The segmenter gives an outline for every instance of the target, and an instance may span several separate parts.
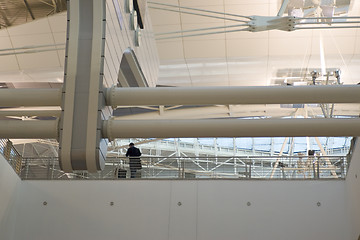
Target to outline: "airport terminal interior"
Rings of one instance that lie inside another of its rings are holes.
[[[45,0],[0,0],[0,239],[8,240],[77,239],[165,239],[169,240],[184,239],[202,240],[209,239],[335,239],[360,239],[360,151],[358,139],[360,131],[360,2],[354,0]],[[142,155],[129,155],[129,143],[134,143]],[[134,168],[133,161],[141,159],[141,167]]]

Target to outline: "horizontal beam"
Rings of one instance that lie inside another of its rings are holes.
[[[314,103],[360,103],[360,86],[356,85],[339,85],[335,86],[268,86],[246,87],[173,87],[151,88],[111,88],[107,90],[107,105],[112,106],[131,106],[186,105],[207,105],[252,104],[281,104]]]
[[[264,104],[331,103],[360,103],[360,85],[338,85],[336,86],[269,86],[247,87],[174,87],[152,88],[110,88],[106,90],[106,106],[147,106],[170,105],[220,105],[253,104]],[[62,97],[62,89],[0,89],[0,107],[39,106],[60,106]]]
[[[28,139],[42,138],[45,139],[58,139],[58,120],[28,120],[24,121],[18,120],[0,120],[0,138]]]
[[[229,119],[201,120],[115,120],[111,119],[103,122],[103,136],[112,140],[115,138],[159,138],[182,137],[293,137],[316,136],[360,136],[360,119],[323,119],[263,119],[259,120]]]
[[[0,107],[8,107],[31,106],[60,106],[61,103],[62,93],[61,89],[36,89],[32,88],[26,89],[17,89],[0,89]]]
[[[41,117],[60,117],[61,113],[61,110],[23,110],[23,108],[13,108],[10,110],[9,111],[7,107],[4,111],[4,109],[0,109],[0,117],[14,117],[12,116],[19,117],[26,116],[30,117],[34,116]]]
[[[182,137],[285,137],[322,136],[360,136],[360,119],[325,119],[262,119],[258,120],[230,119],[200,120],[114,120],[112,119],[103,121],[102,136],[111,140],[115,138],[159,138]],[[24,121],[16,120],[0,120],[0,138],[30,139],[37,138],[54,139],[58,138],[58,120],[28,120]]]

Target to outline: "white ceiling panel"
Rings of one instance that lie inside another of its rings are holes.
[[[222,29],[211,29],[208,28],[219,27],[225,27],[224,22],[220,23],[200,23],[182,24],[182,29],[183,31],[192,30],[196,30],[205,29],[203,30],[202,31],[184,32],[183,34],[184,36],[189,35],[205,33],[220,32],[224,30]],[[220,39],[224,40],[225,38],[225,33],[220,33],[216,34],[204,35],[196,36],[184,37],[184,40],[198,40],[205,41],[213,39]],[[204,30],[208,29],[210,30]]]
[[[24,24],[0,30],[0,39],[1,49],[14,49],[6,51],[0,51],[0,82],[56,82],[63,81],[63,69],[65,57],[64,45],[66,36],[66,13],[62,13],[57,15],[53,15],[47,18],[44,18]],[[1,53],[11,54],[9,56],[1,56]]]
[[[0,47],[1,45],[0,51],[1,49],[0,53],[3,53],[5,49],[9,49],[12,48],[12,45],[10,37],[7,35],[6,31],[0,31],[1,32],[5,32],[4,36],[0,36]]]
[[[2,32],[0,39],[0,44],[1,48],[0,55],[0,71],[7,71],[18,70],[19,68],[15,55],[6,55],[8,54],[12,54],[13,51],[9,51],[5,49],[10,49],[12,48],[12,44],[9,36],[8,35],[7,31],[0,31],[1,32]]]
[[[65,44],[66,42],[66,31],[64,32],[56,32],[52,33],[52,34],[55,44]],[[64,47],[63,45],[62,47]]]
[[[31,35],[37,34],[50,33],[51,31],[50,26],[46,17],[41,19],[32,21],[25,24],[19,25],[12,27],[7,28],[10,35],[12,36]]]
[[[353,72],[358,73],[356,69],[360,50],[360,29],[332,29],[330,30],[299,30],[291,32],[275,30],[253,33],[244,31],[215,35],[208,35],[182,38],[173,48],[163,40],[157,40],[158,49],[162,48],[164,43],[165,54],[160,50],[160,59],[173,60],[181,61],[180,47],[182,43],[185,54],[183,58],[188,67],[181,69],[191,75],[192,85],[199,85],[198,81],[206,81],[206,77],[212,72],[214,66],[200,64],[210,62],[216,59],[218,64],[227,67],[219,68],[212,74],[216,77],[211,78],[212,84],[217,77],[220,84],[226,85],[230,84],[239,85],[263,85],[274,84],[273,80],[279,69],[305,69],[327,67],[344,69],[342,81],[346,83],[354,82],[354,76]],[[282,0],[261,0],[257,1],[239,0],[212,0],[204,1],[178,1],[183,6],[234,14],[251,16],[255,15],[264,16],[274,16],[278,13]],[[221,26],[225,24],[228,26],[242,23],[228,20],[213,21],[205,17],[195,16],[186,16],[182,13],[181,21],[178,25],[182,30]],[[360,16],[360,1],[353,1],[349,15]],[[164,72],[169,72],[171,68],[162,68],[167,62],[161,61],[160,76]],[[218,77],[228,71],[228,81]],[[196,62],[203,67],[199,68],[188,66]],[[169,13],[158,11],[156,18]],[[236,28],[226,28],[230,30],[241,29],[241,26]],[[161,78],[161,83],[166,83],[166,78]],[[183,11],[191,11],[188,9],[177,9]],[[167,2],[174,5],[174,0]],[[199,74],[206,76],[202,79]],[[167,4],[166,0],[160,1]],[[162,21],[164,25],[168,21]],[[222,63],[217,61],[223,59]],[[196,83],[193,82],[196,76]],[[161,26],[160,22],[157,27]]]
[[[270,13],[269,10],[269,3],[260,3],[257,1],[248,1],[248,4],[229,4],[225,5],[225,11],[226,13],[242,15],[249,16],[257,15],[262,16],[276,15],[278,13]]]
[[[260,73],[255,76],[253,75],[255,74],[249,74],[233,75],[229,75],[229,84],[232,86],[263,86],[264,80],[265,77],[266,79],[266,73]]]
[[[55,14],[54,16],[47,18],[49,24],[52,32],[66,32],[67,24],[67,13],[65,12],[61,12],[63,13]]]
[[[45,68],[58,67],[61,65],[59,61],[58,56],[56,51],[52,51],[50,52],[44,52],[29,54],[22,54],[17,56],[18,61],[21,69]]]
[[[278,39],[287,38],[291,39],[296,38],[309,38],[313,37],[314,33],[314,31],[312,30],[291,31],[292,32],[277,30],[274,30],[270,31],[266,31],[262,33],[267,33],[269,37],[269,39]]]
[[[176,39],[172,40],[165,40],[160,43],[157,45],[159,57],[164,60],[171,59],[182,59],[184,58],[184,54],[183,43],[181,39]]]
[[[268,64],[266,59],[259,60],[259,59],[255,60],[254,58],[243,58],[241,59],[233,59],[229,61],[228,62],[227,66],[229,75],[236,75],[249,74],[254,75],[254,73],[260,74],[259,73],[261,72],[266,75]]]
[[[338,37],[330,37],[330,41],[324,41],[323,46],[325,50],[326,54],[333,55],[340,58],[341,57],[345,55],[351,55],[354,53],[355,49],[355,38],[351,37],[344,37],[340,36]]]
[[[33,34],[25,35],[19,36],[21,35],[16,35],[14,36],[10,35],[11,40],[14,48],[18,48],[32,46],[51,45],[55,44],[54,43],[54,39],[52,34],[50,33],[43,33],[39,34]]]
[[[13,55],[9,55],[11,56],[0,56],[0,72],[5,71],[19,70],[19,68],[16,57]]]
[[[165,35],[161,35],[159,34],[174,32],[183,30],[182,29],[180,24],[165,24],[161,25],[153,25],[153,30],[155,33],[156,31],[157,37],[162,37]]]
[[[205,0],[198,0],[194,1],[184,0],[179,0],[180,6],[191,7],[201,7],[203,9],[205,7],[217,5],[224,5],[224,1],[222,0],[211,0],[213,1]]]
[[[222,24],[224,24],[224,19],[221,19],[209,17],[195,15],[182,13],[181,16],[181,22],[184,24],[204,23]],[[204,6],[200,8],[204,10],[213,11],[224,12],[224,5],[222,4],[220,5],[214,5]],[[214,15],[213,13],[214,16],[222,17],[224,16],[218,15]],[[206,13],[205,13],[201,13],[199,14],[210,15]],[[189,11],[184,9],[183,12]]]
[[[204,76],[208,77],[209,76],[216,76],[227,75],[228,73],[227,64],[224,60],[220,60],[218,61],[211,61],[199,63],[188,63],[188,69],[191,76],[191,77]]]
[[[36,70],[32,70],[26,71],[27,75],[31,78],[33,82],[52,82],[56,83],[63,82],[64,73],[63,68],[64,67],[56,67],[52,68],[49,68]]]
[[[225,49],[225,41],[223,40],[218,40],[210,39],[207,41],[190,41],[186,39],[184,40],[185,56],[187,58],[225,58],[226,54]]]
[[[355,40],[355,47],[354,54],[358,54],[359,56],[360,52],[360,37],[357,37]]]
[[[192,84],[190,76],[180,76],[168,77],[170,76],[165,77],[159,76],[159,78],[158,85],[175,86],[192,86]]]
[[[269,39],[269,54],[272,56],[283,56],[285,57],[291,55],[300,56],[300,57],[310,53],[311,47],[312,42],[310,38],[271,38],[273,39]]]
[[[175,12],[171,12],[162,10],[154,9],[149,9],[149,11],[151,15],[151,19],[152,23],[154,26],[159,25],[163,25],[180,24],[180,14]],[[155,6],[158,7],[160,6]]]
[[[256,38],[252,39],[229,39],[226,41],[227,55],[229,57],[237,57],[241,56],[245,57],[252,56],[263,56],[268,54],[268,43],[267,39],[259,38]]]
[[[192,86],[227,86],[229,85],[228,80],[228,74],[221,74],[217,75],[209,75],[197,76],[191,77],[192,81]],[[223,79],[222,80],[220,83],[219,79]]]
[[[254,1],[244,0],[224,0],[224,3],[227,5],[239,4],[244,5],[248,5],[252,3]],[[267,4],[271,2],[277,2],[277,0],[257,0],[256,3],[259,4]]]
[[[262,39],[268,39],[269,35],[269,33],[265,31],[261,32],[254,32],[242,31],[238,31],[240,32],[236,32],[226,33],[226,39]],[[234,30],[237,28],[233,29]],[[239,27],[238,29],[240,29]]]

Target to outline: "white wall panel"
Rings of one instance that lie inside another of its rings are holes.
[[[13,239],[13,235],[15,230],[15,220],[17,205],[17,198],[19,189],[20,179],[16,174],[11,167],[6,161],[2,155],[0,155],[0,239],[9,240]]]
[[[72,182],[64,181],[27,181],[22,183],[20,199],[22,200],[19,206],[19,213],[16,225],[21,229],[15,233],[15,239],[27,239],[40,240],[51,239],[55,240],[66,239],[85,239],[89,240],[96,239],[125,239],[129,240],[144,239],[168,239],[170,182],[164,181],[127,181],[123,182],[117,181],[76,181]],[[42,205],[45,200],[48,205]]]
[[[17,207],[16,222],[17,229],[14,239],[40,240],[51,239],[55,240],[66,239],[157,239],[195,239],[199,240],[214,239],[285,239],[328,239],[349,239],[349,232],[345,199],[345,181],[254,181],[218,180],[176,181],[162,180],[80,181],[22,181]],[[45,200],[48,205],[42,205]],[[249,207],[246,202],[252,203]]]
[[[352,229],[351,232],[351,239],[358,239],[360,236],[360,203],[359,205],[360,199],[360,144],[359,140],[358,140],[352,157],[348,173],[346,181],[346,189],[348,209],[349,213],[349,217],[351,224]]]
[[[169,240],[196,240],[197,220],[197,183],[193,181],[175,181],[171,183],[170,210],[169,233]]]

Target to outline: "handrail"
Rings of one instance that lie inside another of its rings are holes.
[[[21,175],[22,167],[22,157],[20,153],[16,150],[12,143],[9,139],[0,139],[0,152],[8,162],[13,168],[18,175]]]
[[[261,179],[265,180],[272,179],[304,179],[308,180],[325,179],[345,179],[347,168],[346,156],[257,156],[203,157],[157,157],[145,156],[141,157],[142,163],[142,170],[138,171],[140,179]],[[97,180],[104,179],[122,179],[130,176],[129,159],[125,157],[106,158],[105,170],[97,173],[89,173],[85,171],[77,171],[73,173],[64,173],[59,166],[58,158],[24,158],[23,160],[26,167],[21,174],[21,179],[64,179],[62,180],[87,179]],[[278,160],[278,165],[274,170],[274,166]],[[336,177],[331,173],[336,172]],[[274,172],[270,178],[272,171]]]

